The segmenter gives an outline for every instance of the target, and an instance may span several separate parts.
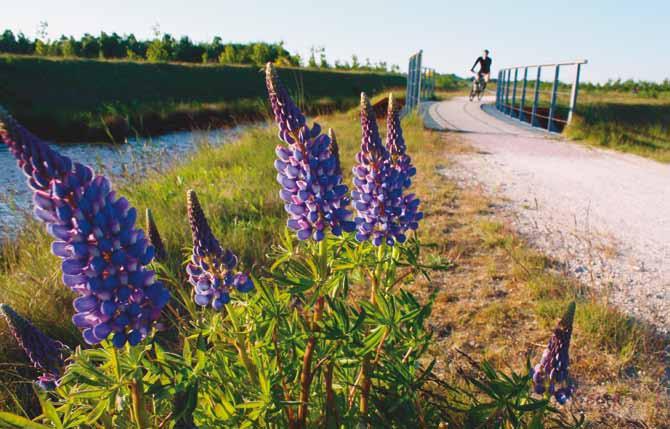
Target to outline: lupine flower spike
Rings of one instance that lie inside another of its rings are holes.
[[[555,330],[542,356],[541,360],[533,369],[533,381],[535,393],[553,395],[560,404],[564,404],[573,394],[573,388],[570,383],[568,371],[569,361],[569,349],[575,311],[575,303],[572,302]]]
[[[195,191],[189,190],[187,194],[187,206],[189,222],[192,230],[193,246],[192,258],[186,269],[189,276],[189,280],[195,290],[195,303],[201,306],[211,305],[217,311],[221,310],[230,300],[230,289],[234,286],[239,292],[248,292],[254,289],[254,284],[247,274],[233,272],[238,262],[237,257],[229,250],[223,249],[213,234],[203,212]]]
[[[399,175],[399,180],[402,185],[403,193],[411,186],[412,178],[416,173],[416,169],[412,164],[411,159],[407,153],[407,150],[401,127],[399,111],[394,102],[393,94],[390,94],[388,102],[387,119],[387,128],[386,147],[389,153],[391,164],[393,168]],[[400,218],[401,227],[403,231],[417,229],[419,220],[423,219],[423,213],[418,211],[420,200],[413,194],[403,194],[401,203],[403,208]]]
[[[95,176],[91,168],[59,154],[24,128],[5,111],[0,108],[0,140],[7,146],[28,179],[28,184],[33,191],[34,215],[47,225],[47,230],[56,240],[52,245],[52,252],[62,259],[63,282],[80,296],[74,300],[74,324],[81,329],[85,341],[90,344],[97,344],[111,336],[114,346],[121,347],[127,342],[135,346],[145,337],[158,319],[169,298],[168,291],[145,266],[153,260],[154,250],[149,244],[142,230],[135,228],[136,212],[123,197],[117,198],[109,180],[102,176]]]
[[[166,251],[161,237],[152,214],[151,210],[147,208],[146,211],[146,227],[148,238],[149,243],[154,247],[155,253],[155,258],[159,261],[163,262],[166,258]]]
[[[285,203],[285,208],[289,216],[287,224],[290,229],[296,231],[299,240],[311,238],[318,242],[324,239],[326,228],[329,227],[334,235],[339,235],[344,231],[353,231],[354,225],[349,219],[351,215],[346,208],[350,201],[346,196],[349,189],[342,182],[342,176],[336,146],[334,151],[329,135],[321,134],[321,127],[315,123],[311,129],[306,124],[305,118],[288,94],[272,64],[268,63],[266,70],[266,84],[275,120],[279,128],[279,137],[286,145],[277,145],[275,167],[278,171],[277,180],[282,187],[279,196]]]
[[[367,96],[363,93],[361,97],[361,117],[362,137],[361,148],[356,157],[357,165],[353,167],[354,183],[354,188],[352,196],[357,213],[356,219],[357,231],[356,237],[360,241],[371,239],[373,244],[378,246],[384,243],[392,246],[396,241],[404,243],[405,237],[403,227],[400,220],[404,207],[402,203],[402,178],[397,170],[393,168],[388,150],[382,143],[379,133],[374,111]]]
[[[332,155],[336,161],[334,170],[335,174],[341,176],[342,174],[340,159],[339,154],[339,148],[335,132],[332,128],[328,128],[328,136],[331,142],[330,149]]]
[[[43,373],[37,380],[38,385],[46,390],[50,390],[56,387],[57,382],[60,377],[66,355],[69,353],[68,347],[61,343],[48,337],[27,320],[14,311],[8,304],[0,304],[0,313],[6,319],[10,331],[27,355],[33,366]]]

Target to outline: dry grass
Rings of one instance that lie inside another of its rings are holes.
[[[664,370],[662,351],[667,342],[655,335],[652,330],[609,307],[588,289],[562,274],[554,262],[526,246],[500,219],[495,199],[484,195],[479,188],[461,189],[437,172],[440,168],[448,168],[450,155],[470,150],[456,135],[425,131],[422,147],[411,150],[419,171],[415,187],[424,202],[426,217],[421,233],[424,242],[435,245],[438,252],[455,263],[454,271],[437,275],[430,283],[418,283],[410,287],[427,295],[434,287],[439,289],[431,321],[437,338],[433,352],[438,361],[438,368],[447,379],[456,379],[455,369],[463,362],[455,350],[461,350],[478,359],[489,358],[497,367],[523,370],[529,353],[534,361],[538,359],[555,323],[570,300],[577,299],[578,305],[571,354],[571,372],[577,384],[576,400],[571,403],[570,412],[584,412],[592,427],[614,428],[647,427],[670,427],[670,400],[665,388],[659,384]]]

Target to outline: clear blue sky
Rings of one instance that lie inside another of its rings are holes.
[[[584,58],[590,61],[582,76],[588,81],[605,81],[609,78],[632,78],[658,81],[670,77],[670,58],[667,51],[667,42],[670,38],[670,0],[564,0],[557,2],[517,0],[424,0],[330,0],[322,1],[300,0],[271,1],[263,0],[57,0],[23,0],[11,2],[11,7],[3,7],[0,27],[20,30],[33,38],[40,21],[48,21],[50,36],[105,32],[132,33],[143,38],[151,36],[151,27],[158,22],[161,30],[176,36],[187,35],[196,40],[208,40],[218,34],[226,41],[284,41],[288,49],[307,57],[310,46],[324,46],[329,59],[349,59],[353,53],[361,59],[384,60],[405,70],[407,57],[419,48],[424,50],[424,63],[441,71],[464,75],[477,55],[485,47],[491,50],[495,66]]]

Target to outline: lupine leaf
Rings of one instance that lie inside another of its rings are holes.
[[[12,413],[4,412],[0,412],[0,423],[4,424],[5,426],[10,428],[29,429],[52,429],[47,426],[40,424],[28,419],[18,415]]]
[[[57,429],[63,429],[63,424],[56,410],[53,405],[48,399],[44,391],[35,389],[43,413],[45,417],[47,417],[56,428]]]

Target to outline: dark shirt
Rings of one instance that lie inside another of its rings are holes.
[[[490,72],[492,61],[491,57],[487,57],[485,60],[482,56],[478,57],[474,64],[472,68],[472,72],[479,63],[480,67],[479,73],[487,74],[491,73]]]

